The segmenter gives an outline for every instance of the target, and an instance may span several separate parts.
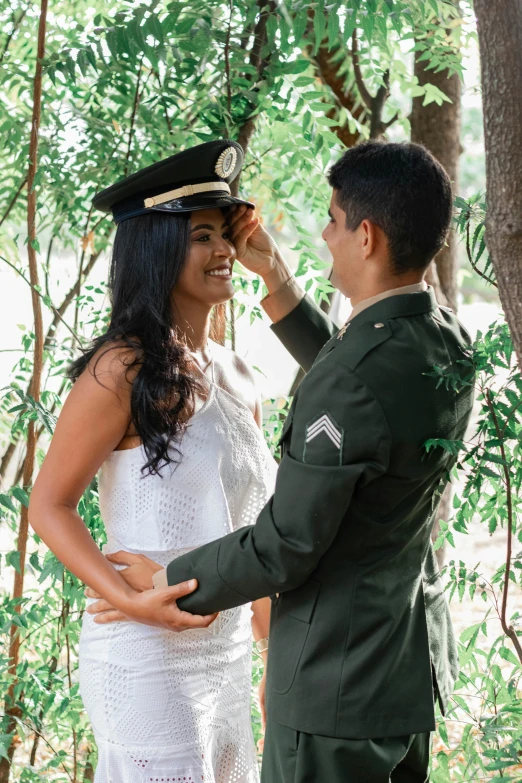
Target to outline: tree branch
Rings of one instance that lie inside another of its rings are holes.
[[[507,519],[507,536],[506,559],[500,618],[503,631],[511,640],[515,648],[521,664],[522,664],[522,647],[515,628],[507,623],[507,605],[512,555],[513,519],[512,491],[511,480],[505,449],[504,442],[492,398],[490,389],[486,389],[485,395],[486,403],[491,415],[500,444],[500,449],[503,463],[502,467],[504,475],[504,482],[506,487]]]
[[[357,32],[355,28],[352,35],[352,46],[351,53],[354,71],[354,74],[356,82],[361,98],[369,110],[372,111],[373,97],[370,93],[364,81],[360,66],[358,45]]]
[[[16,21],[15,15],[16,11],[13,9],[12,19],[13,29],[6,39],[6,42],[0,55],[0,64],[2,63],[5,56],[7,52],[12,39],[15,33],[19,28],[22,22],[28,11],[27,7],[21,14],[19,18]]]
[[[140,98],[140,85],[143,59],[144,55],[142,55],[139,65],[136,86],[129,130],[127,152],[125,158],[124,176],[127,176],[128,172],[130,155],[136,115],[138,109]]]
[[[2,225],[9,215],[11,211],[19,197],[24,187],[27,183],[27,175],[20,185],[17,191],[12,198],[3,215],[0,221],[0,226]]]
[[[33,373],[29,392],[35,401],[39,402],[44,346],[43,325],[41,301],[37,291],[38,283],[38,267],[35,247],[36,239],[36,216],[37,204],[35,181],[38,163],[38,150],[42,89],[42,64],[45,54],[45,43],[48,0],[41,0],[36,61],[33,91],[33,105],[29,153],[27,215],[28,241],[27,245],[35,337]],[[15,732],[16,723],[21,717],[21,706],[15,697],[20,649],[20,635],[18,625],[13,622],[10,627],[9,656],[9,674],[12,678],[6,698],[6,713],[10,716],[6,734],[11,734]],[[28,535],[28,507],[22,505],[17,544],[20,560],[19,570],[15,569],[13,592],[14,612],[20,614],[24,583],[25,564]],[[32,484],[36,446],[36,431],[35,422],[32,418],[28,423],[27,445],[23,476],[23,487],[27,488]],[[7,753],[0,762],[0,783],[8,783],[15,749],[15,745],[11,737]]]
[[[233,9],[233,0],[230,0],[229,5],[229,20],[225,45],[224,50],[225,72],[227,95],[227,109],[230,120],[231,118],[231,104],[232,100],[231,87],[230,64],[230,47],[231,33]]]
[[[44,348],[48,349],[55,334],[57,327],[62,320],[65,313],[75,296],[79,294],[81,287],[82,281],[79,276],[76,281],[67,294],[59,307],[54,309],[55,315],[48,329],[44,343]],[[18,434],[14,441],[9,443],[0,462],[0,481],[4,479],[8,468],[13,457],[21,434]],[[84,270],[83,279],[86,280],[102,251],[102,249],[91,255]],[[105,214],[95,226],[94,229],[106,218]],[[109,236],[113,229],[112,225],[109,234]],[[31,387],[31,380],[28,386]]]

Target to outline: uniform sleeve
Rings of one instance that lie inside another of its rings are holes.
[[[322,347],[339,330],[333,322],[314,302],[309,296],[305,295],[294,309],[282,319],[271,325],[272,330],[305,372],[309,371]],[[278,296],[276,291],[272,296]]]
[[[358,486],[371,482],[387,469],[390,443],[389,430],[380,405],[368,388],[346,367],[321,363],[303,381],[291,426],[286,435],[290,442],[279,467],[274,495],[262,510],[255,525],[246,527],[180,557],[169,564],[167,571],[170,586],[195,576],[199,583],[198,590],[177,602],[182,609],[201,615],[226,609],[266,596],[296,588],[307,580],[333,542]]]

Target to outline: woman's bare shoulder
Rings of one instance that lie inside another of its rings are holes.
[[[122,339],[116,339],[107,342],[98,348],[89,361],[78,380],[87,383],[98,382],[110,390],[118,392],[129,391],[142,363],[141,351],[137,340],[134,347]]]

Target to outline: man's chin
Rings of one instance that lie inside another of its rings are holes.
[[[348,298],[350,298],[350,294],[348,291],[346,286],[336,273],[335,267],[334,267],[329,281],[331,285],[335,288],[343,295]]]

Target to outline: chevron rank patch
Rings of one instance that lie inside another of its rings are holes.
[[[307,424],[303,454],[303,462],[326,465],[342,465],[343,453],[344,430],[336,422],[328,411],[324,411]]]

